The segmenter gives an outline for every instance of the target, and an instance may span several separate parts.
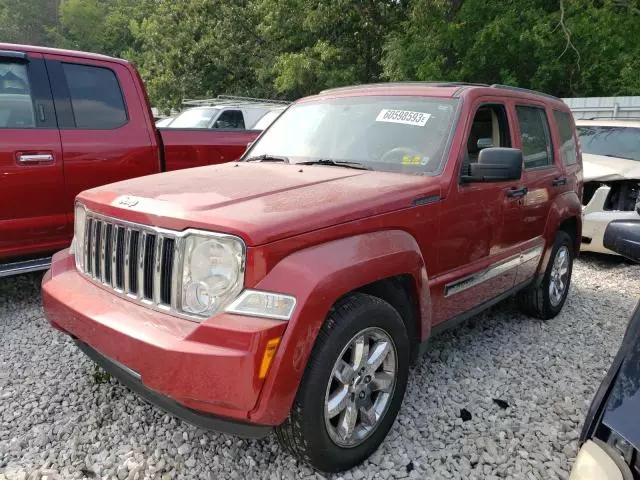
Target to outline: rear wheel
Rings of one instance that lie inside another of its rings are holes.
[[[565,231],[559,231],[556,236],[549,261],[541,282],[528,288],[517,295],[518,304],[521,310],[528,315],[543,319],[549,319],[555,317],[561,310],[566,300],[570,286],[574,254],[573,240]]]
[[[319,334],[289,417],[276,431],[279,440],[289,451],[318,470],[329,472],[341,471],[357,465],[373,453],[383,441],[392,425],[398,412],[405,392],[409,366],[409,342],[405,326],[398,312],[387,303],[376,297],[356,292],[338,302],[329,314]]]

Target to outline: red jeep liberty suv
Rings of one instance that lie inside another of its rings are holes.
[[[525,313],[545,320],[559,314],[568,294],[574,257],[581,240],[582,161],[573,120],[568,107],[559,98],[514,87],[451,83],[396,83],[337,88],[297,101],[263,132],[240,161],[137,178],[85,191],[76,198],[74,239],[71,249],[57,253],[43,281],[44,306],[50,323],[72,337],[86,354],[142,397],[184,420],[210,429],[258,438],[273,429],[286,449],[321,471],[341,471],[366,459],[386,437],[403,401],[410,364],[416,361],[431,336],[514,294]]]

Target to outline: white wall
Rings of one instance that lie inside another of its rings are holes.
[[[564,98],[563,101],[569,105],[576,119],[587,119],[595,117],[604,118],[614,118],[618,119],[631,118],[640,119],[640,96],[621,96],[619,97],[597,97],[575,98]]]

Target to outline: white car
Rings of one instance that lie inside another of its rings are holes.
[[[603,238],[607,225],[614,220],[631,220],[640,221],[636,208],[640,186],[640,121],[628,120],[576,120],[576,124],[583,156],[584,182],[583,213],[583,228],[581,250],[617,255],[603,246]]]

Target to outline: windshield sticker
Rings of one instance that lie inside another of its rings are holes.
[[[410,111],[389,109],[382,109],[375,120],[378,122],[384,122],[405,124],[417,126],[425,126],[431,115],[426,113]]]
[[[423,166],[427,164],[429,160],[429,157],[421,157],[418,155],[413,156],[405,155],[402,157],[401,164],[404,165],[423,165]]]

